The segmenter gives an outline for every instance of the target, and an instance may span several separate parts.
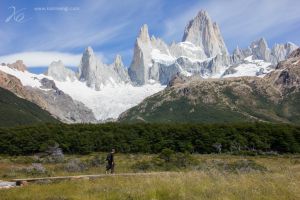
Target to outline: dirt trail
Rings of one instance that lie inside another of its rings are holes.
[[[29,178],[13,179],[9,182],[0,180],[0,189],[3,188],[10,188],[18,186],[22,186],[26,185],[31,182],[47,181],[66,180],[86,179],[92,179],[110,177],[129,176],[143,176],[162,175],[166,175],[174,173],[175,172],[152,172],[148,173],[128,173],[110,174],[106,174],[86,175],[66,176],[47,177],[33,178]]]

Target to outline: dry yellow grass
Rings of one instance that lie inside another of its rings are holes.
[[[210,171],[209,173],[205,172],[195,172],[175,173],[157,176],[141,177],[110,177],[102,179],[92,180],[67,181],[43,185],[32,185],[21,188],[0,191],[1,199],[22,199],[39,200],[86,199],[94,200],[133,199],[141,200],[158,199],[164,200],[189,199],[187,200],[198,199],[266,199],[275,200],[300,199],[299,178],[299,174],[296,175],[286,172],[279,174],[265,174],[257,173],[237,174],[223,173],[216,171]]]
[[[174,200],[181,199],[185,200],[214,199],[238,199],[281,200],[296,200],[300,199],[300,167],[299,156],[286,157],[247,157],[247,159],[251,159],[268,169],[262,173],[258,171],[242,172],[230,172],[214,168],[207,169],[203,169],[181,172],[173,172],[155,176],[127,177],[109,177],[92,180],[80,180],[66,181],[47,184],[31,184],[25,187],[6,190],[0,190],[0,200],[18,199],[39,200],[65,200],[69,199],[108,200],[126,199],[133,200]],[[223,161],[230,162],[241,159],[245,159],[245,157],[222,155],[197,155],[198,159],[206,163],[218,161]]]

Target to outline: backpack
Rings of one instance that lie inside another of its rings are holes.
[[[111,161],[112,157],[110,153],[109,153],[106,158],[106,161],[111,162],[112,160]]]

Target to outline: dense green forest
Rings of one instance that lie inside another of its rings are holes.
[[[27,125],[45,122],[54,122],[58,123],[59,121],[52,116],[49,113],[33,103],[21,98],[17,96],[11,92],[0,87],[0,126],[6,126]]]
[[[284,124],[254,123],[224,124],[153,124],[144,123],[136,124],[108,123],[99,125],[87,124],[78,124],[74,125],[58,124],[45,124],[33,126],[10,128],[0,128],[0,151],[2,154],[19,155],[26,155],[41,152],[50,145],[54,143],[58,143],[65,153],[75,153],[84,154],[96,151],[109,151],[112,147],[116,148],[118,152],[131,153],[141,152],[144,153],[157,153],[167,148],[179,152],[212,153],[261,153],[266,152],[289,153],[300,153],[300,127]]]

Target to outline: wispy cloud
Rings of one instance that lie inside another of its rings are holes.
[[[57,52],[21,52],[23,53],[19,53],[2,56],[0,58],[0,63],[12,63],[16,61],[17,60],[23,60],[23,61],[27,66],[32,67],[39,67],[48,66],[51,62],[61,60],[67,66],[78,66],[80,62],[81,56],[81,55],[72,54]]]
[[[68,52],[78,55],[88,46],[92,46],[96,52],[101,52],[108,58],[103,60],[111,60],[116,53],[121,53],[124,58],[126,64],[130,64],[134,42],[140,26],[146,22],[149,26],[150,33],[162,38],[168,42],[181,40],[185,26],[201,9],[207,10],[214,21],[219,24],[226,43],[230,50],[237,45],[245,47],[253,40],[263,36],[271,43],[288,41],[291,37],[293,42],[300,44],[300,37],[298,40],[300,17],[299,12],[300,0],[191,0],[187,1],[181,0],[164,1],[160,0],[143,1],[139,0],[114,1],[108,0],[91,0],[31,1],[14,0],[13,4],[19,8],[26,7],[26,14],[31,20],[23,24],[11,23],[4,23],[7,13],[7,8],[13,3],[8,0],[1,0],[0,13],[0,55],[14,54],[18,52]],[[77,6],[81,10],[72,12],[37,12],[32,9],[37,6]]]
[[[109,58],[102,58],[103,62],[110,61],[116,53],[121,53],[128,64],[131,57],[127,50],[133,47],[136,35],[141,24],[146,23],[159,24],[156,22],[160,19],[162,11],[160,7],[161,0],[153,0],[144,2],[139,0],[113,1],[109,0],[92,0],[82,1],[74,0],[52,1],[39,1],[26,3],[20,0],[16,0],[15,6],[18,8],[26,8],[26,16],[32,19],[24,24],[12,23],[4,23],[1,19],[6,17],[6,13],[2,18],[0,13],[0,24],[1,28],[0,35],[0,55],[15,54],[17,49],[18,52],[53,52],[51,51],[68,52],[76,54],[81,53],[88,46],[92,46],[95,52],[101,52]],[[46,7],[49,6],[75,6],[80,9],[74,12],[34,11],[34,7]],[[11,2],[6,1],[6,5],[1,6],[0,11],[6,11],[11,4]],[[12,31],[10,35],[9,29]]]

